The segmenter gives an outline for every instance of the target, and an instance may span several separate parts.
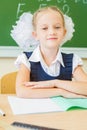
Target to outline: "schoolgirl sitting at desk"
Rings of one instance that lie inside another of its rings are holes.
[[[20,55],[18,57],[15,63],[19,68],[16,81],[16,93],[18,97],[29,98],[45,98],[55,96],[59,96],[59,95],[70,98],[85,98],[87,95],[87,74],[83,71],[82,66],[82,60],[77,55],[72,53],[70,54],[66,54],[62,52],[60,48],[62,45],[64,43],[72,38],[74,30],[74,25],[71,18],[63,14],[57,7],[51,6],[49,7],[45,7],[38,10],[34,13],[33,18],[32,17],[29,13],[25,13],[21,18],[20,22],[22,21],[23,24],[23,18],[26,22],[26,18],[29,14],[29,18],[30,16],[32,20],[33,29],[28,30],[28,31],[32,31],[32,34],[29,39],[32,39],[32,35],[35,39],[38,45],[34,50],[33,52],[24,52]],[[12,33],[13,38],[17,41],[18,36],[21,35],[22,37],[22,32],[18,35],[14,37],[17,27],[15,27]],[[27,43],[31,43],[27,39],[26,45],[23,46],[27,46]],[[26,34],[22,39],[27,37],[27,32]],[[74,78],[74,80],[71,79]]]

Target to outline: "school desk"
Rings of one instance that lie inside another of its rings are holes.
[[[6,116],[0,116],[0,120],[9,124],[10,124],[15,121],[19,121],[20,122],[32,124],[36,125],[49,127],[56,128],[60,130],[62,129],[63,130],[87,130],[87,110],[76,110],[65,112],[61,112],[49,113],[37,114],[33,114],[17,115],[13,115],[12,111],[9,104],[7,97],[9,95],[3,94],[1,94],[0,97],[0,107],[6,114]],[[15,127],[16,129],[17,130],[26,130],[28,129],[24,129]],[[0,129],[0,130],[4,130],[2,129]],[[7,128],[6,130],[8,130]]]

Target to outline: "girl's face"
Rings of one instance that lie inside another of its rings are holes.
[[[51,48],[59,47],[59,46],[61,43],[63,39],[66,32],[65,27],[64,29],[64,24],[62,16],[56,11],[51,10],[47,11],[41,12],[37,15],[36,22],[36,29],[34,33],[33,33],[37,41],[38,39],[39,41],[41,46],[45,47],[47,48],[48,46],[51,50]]]

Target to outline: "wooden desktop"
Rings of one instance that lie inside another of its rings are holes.
[[[87,130],[87,110],[76,110],[65,112],[61,112],[49,113],[37,114],[33,114],[17,115],[13,115],[12,111],[9,104],[8,99],[7,100],[8,95],[4,94],[1,94],[0,97],[0,108],[5,112],[6,116],[1,116],[0,114],[0,120],[9,124],[9,126],[12,122],[17,121],[21,122],[26,123],[42,126],[53,128],[55,128],[61,130]],[[16,127],[15,126],[16,130],[26,130],[28,129],[24,129]],[[0,130],[2,130],[4,129],[0,127]],[[3,130],[7,130],[9,129],[5,129]]]

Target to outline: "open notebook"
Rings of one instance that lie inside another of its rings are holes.
[[[29,99],[19,98],[15,96],[8,96],[8,100],[10,104],[11,108],[13,112],[13,114],[23,114],[38,113],[51,112],[66,111],[73,108],[74,109],[80,108],[81,109],[87,109],[87,98],[83,99],[74,99],[70,98],[70,99],[62,97],[58,96],[60,97],[47,98],[43,99]]]

